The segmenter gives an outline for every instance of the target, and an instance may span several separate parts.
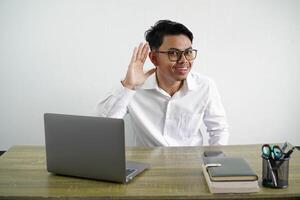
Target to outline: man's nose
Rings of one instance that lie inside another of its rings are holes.
[[[178,61],[177,59],[177,63],[183,63],[188,62],[188,61],[184,55],[184,53],[183,51],[180,55]]]

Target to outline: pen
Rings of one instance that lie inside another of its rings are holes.
[[[300,150],[300,146],[293,146],[295,147],[291,147],[293,148],[291,149],[286,153],[285,154],[283,158],[284,159],[281,159],[280,163],[279,163],[277,168],[281,168],[279,167],[284,163],[285,159],[291,158],[290,157],[296,147],[297,150]]]
[[[284,153],[284,152],[287,147],[288,143],[286,141],[281,148],[282,152]]]
[[[289,158],[290,156],[293,152],[295,148],[298,150],[300,150],[300,146],[295,146],[287,152],[284,157],[285,158]]]

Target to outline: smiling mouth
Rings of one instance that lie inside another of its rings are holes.
[[[175,73],[177,73],[181,75],[185,75],[189,70],[188,69],[190,68],[186,67],[174,67],[173,69]]]

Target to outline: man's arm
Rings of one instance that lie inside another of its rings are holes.
[[[104,100],[100,102],[97,106],[98,115],[104,117],[123,118],[127,112],[128,108],[127,107],[129,104],[135,93],[135,87],[144,83],[144,82],[149,76],[155,72],[156,68],[153,68],[146,72],[143,71],[144,63],[148,55],[149,47],[147,43],[140,43],[139,47],[135,47],[132,56],[125,78],[121,83],[119,87],[115,92],[111,94]]]
[[[97,108],[97,114],[102,117],[121,118],[123,118],[127,112],[128,108],[127,107],[129,104],[135,93],[135,91],[122,86],[120,82],[120,86],[114,92],[110,94],[102,101],[98,103]]]
[[[218,91],[215,84],[212,80],[209,80],[209,97],[207,106],[205,111],[203,120],[207,128],[207,132],[209,133],[209,145],[226,145],[228,142],[229,135],[227,122],[224,108],[221,101]]]

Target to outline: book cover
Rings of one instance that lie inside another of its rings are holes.
[[[258,180],[258,178],[257,174],[253,171],[249,165],[243,158],[237,157],[204,157],[203,160],[205,165],[210,165],[210,166],[215,164],[221,166],[215,166],[209,167],[208,166],[207,171],[212,181],[251,181]]]
[[[258,180],[252,181],[218,181],[220,182],[211,181],[210,177],[208,174],[207,169],[204,164],[203,166],[202,164],[203,173],[205,178],[210,192],[213,193],[249,193],[258,192],[259,190]]]

